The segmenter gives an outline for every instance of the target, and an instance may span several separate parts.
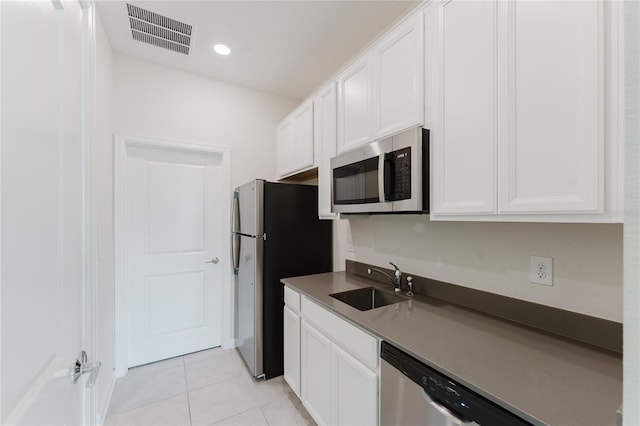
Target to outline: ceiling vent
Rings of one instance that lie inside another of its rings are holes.
[[[127,3],[127,8],[132,35],[133,39],[139,41],[187,55],[188,55],[191,41],[192,29],[191,25],[181,22]]]

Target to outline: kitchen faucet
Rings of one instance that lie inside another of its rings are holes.
[[[394,275],[393,277],[381,270],[376,268],[368,268],[367,271],[368,274],[372,274],[374,272],[380,273],[390,279],[394,286],[394,290],[397,294],[401,292],[401,279],[402,273],[398,267],[394,263],[390,262],[390,265],[395,268]]]

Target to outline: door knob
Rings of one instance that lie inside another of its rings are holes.
[[[98,374],[101,366],[101,362],[87,363],[88,358],[85,351],[81,351],[79,357],[71,367],[69,373],[72,383],[76,384],[82,374],[91,373],[85,384],[85,387],[90,388],[94,386]]]
[[[209,261],[204,262],[206,263],[210,263],[217,264],[219,262],[219,258],[218,257],[214,257],[216,258],[213,258]]]

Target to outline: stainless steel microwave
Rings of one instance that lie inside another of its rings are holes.
[[[388,138],[373,142],[365,146],[341,154],[331,159],[332,203],[332,211],[340,213],[371,213],[428,212],[429,198],[429,130],[421,128],[414,128]]]

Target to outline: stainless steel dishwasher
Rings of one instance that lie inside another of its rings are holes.
[[[467,426],[472,425],[505,426],[532,425],[526,421],[456,382],[386,342],[382,342],[381,351],[381,406],[380,413],[381,425],[434,426]]]

